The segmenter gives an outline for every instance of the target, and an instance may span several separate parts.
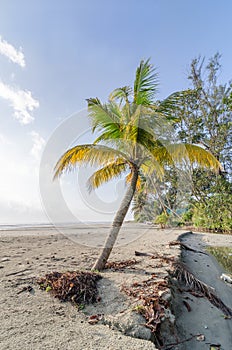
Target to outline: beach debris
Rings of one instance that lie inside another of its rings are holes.
[[[107,262],[105,265],[105,269],[120,270],[130,266],[134,265],[138,263],[138,261],[134,259],[129,260],[120,261],[112,262]]]
[[[184,304],[188,312],[190,312],[192,310],[189,304],[189,303],[184,300],[183,299],[183,304]]]
[[[223,312],[225,316],[229,316],[231,319],[232,313],[232,309],[231,309],[225,305],[221,299],[214,293],[214,289],[198,279],[189,271],[185,265],[179,262],[172,265],[174,269],[172,274],[179,282],[183,282],[191,291],[202,293],[210,302],[212,304]]]
[[[102,319],[104,315],[102,314],[95,314],[97,315],[93,315],[89,316],[88,321],[89,324],[93,325],[97,323]]]
[[[205,336],[203,334],[199,334],[201,335],[198,335],[196,339],[199,341],[204,341],[205,340]]]
[[[97,284],[98,280],[102,278],[100,274],[91,272],[77,271],[68,271],[64,273],[54,272],[47,274],[43,277],[37,279],[37,282],[42,290],[46,290],[50,292],[54,297],[64,302],[69,301],[79,307],[80,305],[80,309],[84,307],[84,305],[89,303],[93,303],[100,300],[98,295]]]
[[[232,274],[231,276],[227,274],[222,273],[222,276],[221,274],[220,279],[224,281],[224,282],[231,283],[232,285]]]
[[[186,291],[188,292],[192,295],[196,297],[200,298],[204,297],[204,294],[199,292],[194,291],[189,289],[189,290]]]
[[[153,333],[157,332],[157,329],[160,324],[165,318],[166,310],[169,306],[169,302],[167,298],[162,298],[162,295],[168,291],[168,285],[167,281],[163,279],[159,280],[153,274],[150,278],[141,282],[135,282],[129,287],[123,285],[121,289],[129,296],[131,296],[137,299],[139,303],[134,310],[143,315],[146,320],[145,326],[150,329]]]
[[[22,293],[23,292],[28,291],[29,292],[33,292],[34,290],[32,286],[28,285],[29,286],[24,286],[21,290],[17,292],[18,295]]]
[[[210,344],[210,350],[220,350],[221,348],[221,344]]]
[[[181,247],[182,248],[189,251],[202,254],[208,255],[208,253],[194,249],[181,242],[177,240],[175,241],[169,242],[169,246],[171,246],[180,245]]]
[[[135,255],[138,256],[148,256],[152,258],[150,259],[159,259],[166,263],[173,262],[174,262],[176,258],[173,256],[162,255],[157,253],[150,253],[135,251]]]

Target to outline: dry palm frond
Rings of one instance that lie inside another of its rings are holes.
[[[224,304],[222,300],[215,294],[213,288],[209,286],[195,277],[186,267],[184,264],[179,263],[175,263],[173,266],[174,266],[174,270],[173,274],[177,279],[179,282],[183,282],[186,286],[190,288],[190,290],[202,293],[210,302],[212,304],[219,309],[227,316],[228,316],[232,317],[232,310]]]

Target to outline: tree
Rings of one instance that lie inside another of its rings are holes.
[[[198,58],[191,61],[189,79],[191,83],[191,89],[180,99],[176,114],[180,121],[177,125],[177,129],[178,137],[184,142],[201,144],[215,156],[219,160],[223,167],[223,171],[217,176],[208,170],[196,169],[191,169],[192,185],[191,201],[195,208],[193,219],[194,224],[207,228],[224,231],[229,229],[228,220],[231,220],[231,216],[224,215],[224,213],[231,210],[231,196],[232,142],[232,125],[231,121],[232,111],[232,82],[225,84],[219,83],[219,75],[221,68],[220,60],[221,56],[217,52],[205,65],[205,59]],[[224,204],[219,206],[219,202]],[[227,207],[226,211],[222,209]]]
[[[155,103],[154,97],[157,90],[157,75],[152,65],[147,61],[141,61],[136,73],[133,89],[127,86],[114,90],[111,94],[108,102],[104,104],[97,98],[91,98],[87,100],[89,113],[93,131],[101,133],[92,144],[78,145],[66,151],[59,160],[55,168],[55,178],[65,171],[72,169],[78,164],[88,164],[99,167],[88,180],[88,185],[90,190],[94,189],[116,177],[125,174],[127,181],[127,190],[113,221],[111,229],[100,254],[92,269],[102,270],[107,262],[133,198],[140,181],[140,174],[147,176],[155,172],[161,176],[164,164],[170,164],[178,162],[187,157],[192,162],[217,170],[221,166],[214,156],[198,146],[187,144],[167,144],[168,140],[159,131],[165,129],[168,124],[168,120],[172,119],[172,104],[176,97],[172,95],[163,101]]]

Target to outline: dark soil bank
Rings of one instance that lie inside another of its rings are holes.
[[[180,342],[194,335],[203,335],[199,338],[195,337],[191,340],[182,343],[177,346],[172,347],[172,349],[185,350],[203,350],[215,349],[228,350],[232,349],[232,319],[225,318],[222,311],[214,306],[205,298],[196,297],[186,291],[182,292],[176,287],[174,289],[174,300],[173,305],[176,318],[176,324],[178,337]],[[196,276],[200,280],[215,289],[215,293],[223,302],[227,306],[232,309],[232,285],[227,284],[220,279],[221,273],[224,272],[213,256],[189,251],[182,249],[181,260],[187,267],[189,271]],[[205,251],[206,246],[201,239],[201,235],[189,233],[182,236],[181,241],[190,247],[200,251]]]

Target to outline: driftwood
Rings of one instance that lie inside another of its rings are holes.
[[[195,292],[199,292],[205,296],[210,302],[212,304],[223,312],[225,316],[227,316],[232,317],[232,309],[231,309],[225,305],[221,299],[214,293],[214,289],[198,279],[188,270],[184,264],[180,263],[176,263],[172,265],[174,266],[174,271],[173,273],[174,277],[176,277],[179,282],[182,282],[191,290]]]
[[[143,252],[135,251],[135,255],[138,256],[149,256],[153,258],[157,256],[156,254],[151,253],[147,253]]]
[[[173,241],[169,243],[169,247],[170,246],[180,245],[181,247],[182,248],[189,251],[202,254],[209,255],[205,252],[194,249],[179,241]]]

